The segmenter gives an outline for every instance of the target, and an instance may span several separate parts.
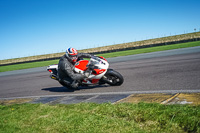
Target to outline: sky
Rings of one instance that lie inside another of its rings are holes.
[[[196,31],[200,31],[200,0],[0,0],[0,60],[46,54],[64,52],[68,47],[72,47],[78,50],[90,48],[137,41],[167,36],[189,33]]]

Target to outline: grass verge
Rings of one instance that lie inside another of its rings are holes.
[[[25,69],[32,68],[40,67],[47,66],[51,64],[57,64],[59,60],[51,60],[49,61],[43,61],[37,62],[27,63],[19,64],[4,66],[0,66],[0,72],[10,71],[17,70]]]
[[[86,132],[90,133],[107,132],[124,133],[131,132],[171,132],[175,133],[186,132],[200,132],[200,106],[178,105],[164,105],[153,103],[148,103],[130,104],[126,103],[118,104],[103,103],[105,104],[85,103],[78,103],[80,104],[62,105],[34,104],[9,105],[0,105],[0,132],[18,132],[22,133],[33,132],[67,132],[82,133]]]
[[[146,53],[155,52],[169,50],[175,49],[186,48],[191,47],[200,46],[200,41],[195,41],[197,42],[192,42],[184,43],[169,45],[161,46],[146,48],[131,50],[116,52],[102,54],[100,54],[106,58],[121,56],[124,56],[138,54]]]
[[[191,47],[200,46],[200,41],[195,41],[197,42],[192,42],[176,44],[172,45],[161,46],[146,48],[141,49],[131,50],[116,52],[102,54],[98,54],[106,58],[108,58],[120,56],[125,56],[129,55],[138,54],[154,52],[167,50],[183,48]],[[4,66],[0,66],[0,72],[2,72],[16,70],[31,68],[38,67],[47,66],[51,64],[57,64],[58,62],[58,60],[52,60],[50,61],[42,61],[38,62],[28,63],[13,65]]]

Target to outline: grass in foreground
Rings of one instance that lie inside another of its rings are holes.
[[[108,58],[120,56],[124,56],[138,54],[154,52],[168,50],[174,49],[183,48],[191,47],[200,46],[200,41],[195,41],[197,42],[192,42],[176,44],[172,45],[161,46],[146,48],[141,49],[131,50],[116,52],[101,54],[100,55],[106,58]],[[51,64],[57,64],[58,62],[58,60],[53,60],[49,61],[42,61],[38,62],[28,63],[13,65],[4,66],[0,66],[0,72],[10,71],[15,70],[25,69],[29,68],[40,67],[47,66]]]
[[[117,104],[114,105],[109,103],[100,104],[90,103],[79,103],[81,104],[61,105],[35,104],[28,104],[5,106],[0,105],[0,132],[18,132],[22,133],[33,132],[67,132],[82,133],[87,132],[91,133],[102,132],[111,132],[115,133],[124,132],[124,133],[131,132],[171,132],[175,133],[190,132],[200,132],[200,106],[178,105],[165,105],[150,103],[128,104],[129,103]]]

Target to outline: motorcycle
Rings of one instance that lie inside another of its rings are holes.
[[[118,72],[114,70],[109,68],[109,64],[107,60],[103,57],[102,56],[96,57],[98,56],[94,56],[88,60],[81,60],[77,62],[76,62],[74,70],[75,73],[86,74],[87,72],[87,78],[83,79],[80,84],[79,86],[99,85],[106,84],[110,85],[111,86],[119,86],[123,84],[124,80],[122,75]],[[47,67],[47,71],[48,71],[51,73],[50,78],[56,80],[62,85],[66,87],[64,83],[59,81],[58,74],[58,65],[56,64],[54,65],[50,65]]]

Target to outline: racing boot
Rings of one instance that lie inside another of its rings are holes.
[[[78,89],[79,85],[79,82],[76,80],[74,80],[71,85],[71,88],[74,89]]]

